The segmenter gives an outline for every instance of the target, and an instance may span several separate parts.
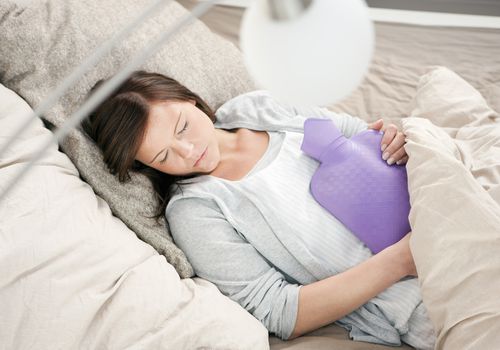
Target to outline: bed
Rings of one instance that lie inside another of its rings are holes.
[[[168,229],[167,224],[143,220],[135,203],[151,203],[151,193],[143,179],[135,178],[129,185],[120,187],[106,176],[106,169],[98,164],[98,153],[75,131],[58,146],[53,144],[48,156],[7,200],[0,204],[0,322],[0,348],[13,349],[36,348],[100,348],[329,349],[381,349],[390,347],[350,341],[347,331],[333,324],[286,343],[268,334],[258,321],[219,292],[213,284],[195,277],[188,262],[172,241],[158,234]],[[493,348],[499,342],[500,306],[493,291],[499,290],[500,208],[500,95],[500,29],[433,27],[376,22],[376,52],[366,79],[347,99],[328,107],[372,121],[382,117],[386,123],[396,123],[407,135],[408,170],[411,204],[412,246],[425,303],[438,334],[437,349]],[[117,16],[116,27],[149,2],[145,1],[89,1],[82,5],[75,1],[42,1],[28,6],[9,0],[0,5],[0,82],[2,86],[0,104],[0,140],[5,140],[33,107],[39,105],[61,79],[115,26],[97,20],[98,16]],[[243,68],[237,45],[241,8],[217,6],[178,39],[144,66],[171,74],[199,93],[215,107],[232,96],[257,88]],[[107,76],[128,57],[145,37],[152,35],[159,23],[155,22],[110,55],[96,70],[90,72],[50,111],[0,159],[0,184],[5,184],[50,135],[53,128],[60,126],[82,101],[82,94],[99,78]],[[171,22],[184,13],[184,9],[176,4],[163,14]],[[192,67],[200,69],[218,59],[199,76],[192,75]],[[178,1],[189,10],[196,1]]]

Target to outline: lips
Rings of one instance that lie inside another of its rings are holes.
[[[205,155],[207,151],[208,147],[207,147],[201,155],[199,159],[195,162],[194,166],[197,166],[198,164]]]

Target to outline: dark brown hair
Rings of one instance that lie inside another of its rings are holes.
[[[126,182],[130,180],[129,170],[143,174],[149,178],[158,196],[158,206],[157,211],[153,217],[157,219],[163,215],[171,195],[171,187],[175,185],[179,186],[178,181],[184,179],[191,178],[196,175],[178,176],[165,174],[134,159],[144,136],[151,104],[157,102],[171,100],[189,101],[194,100],[197,106],[201,110],[215,123],[215,114],[207,104],[197,95],[175,80],[158,73],[151,73],[140,70],[132,73],[130,77],[124,82],[82,122],[82,128],[95,142],[101,151],[105,162],[110,172],[118,177],[120,182]],[[92,88],[86,97],[90,97],[105,80],[100,80]]]

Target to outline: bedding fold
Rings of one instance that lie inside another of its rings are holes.
[[[497,295],[500,288],[500,188],[500,123],[473,126],[467,125],[458,128],[454,138],[427,119],[411,117],[402,120],[403,130],[407,137],[406,150],[409,156],[407,167],[411,209],[409,218],[412,229],[411,248],[417,269],[424,304],[438,334],[436,349],[494,349],[500,342],[500,300]]]

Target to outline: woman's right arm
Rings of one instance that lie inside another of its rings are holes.
[[[265,259],[228,221],[218,206],[213,200],[201,198],[181,198],[167,208],[167,218],[175,243],[186,255],[197,275],[215,284],[222,293],[238,303],[259,320],[270,332],[275,334],[282,339],[288,339],[294,328],[297,313],[298,295],[301,286],[287,281],[284,275]]]
[[[355,310],[386,289],[407,275],[416,276],[416,271],[409,247],[410,232],[397,243],[385,249],[362,263],[334,276],[325,279],[302,287],[299,292],[299,299],[298,312],[294,330],[289,339],[291,339],[331,323],[341,318]]]
[[[269,331],[284,339],[290,339],[336,321],[359,307],[406,275],[408,270],[407,255],[403,254],[405,250],[404,239],[357,266],[335,276],[307,285],[300,285],[288,283],[282,274],[257,252],[253,246],[240,236],[216,207],[205,200],[188,198],[177,200],[166,215],[176,244],[183,250],[199,276],[215,283],[222,293],[232,298],[263,323]]]

